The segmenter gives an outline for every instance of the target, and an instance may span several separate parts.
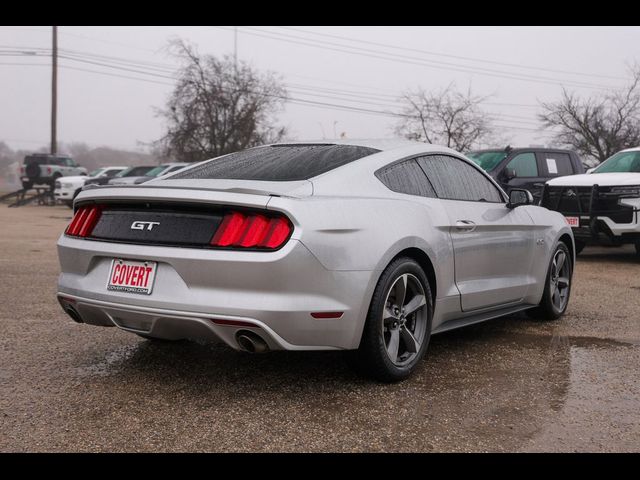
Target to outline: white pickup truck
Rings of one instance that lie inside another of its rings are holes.
[[[573,230],[577,254],[588,244],[616,246],[633,243],[639,256],[640,252],[640,146],[618,152],[587,174],[559,177],[547,182],[543,191],[540,205],[562,213]]]
[[[88,181],[103,180],[95,183],[105,183],[110,179],[127,168],[123,166],[112,166],[110,167],[103,167],[95,170],[87,175],[77,176],[71,176],[58,179],[55,183],[55,187],[54,194],[55,198],[71,208],[73,205],[73,201]]]
[[[32,154],[24,157],[23,164],[20,168],[20,178],[24,189],[31,189],[34,185],[43,184],[53,187],[56,181],[62,177],[87,175],[87,169],[78,165],[72,158],[65,156],[46,154]]]

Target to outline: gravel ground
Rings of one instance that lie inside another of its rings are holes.
[[[188,343],[154,343],[118,330],[74,324],[61,310],[55,298],[58,269],[55,241],[71,217],[67,207],[26,207],[11,209],[0,207],[0,451],[569,451],[640,451],[640,263],[630,249],[587,249],[578,261],[569,312],[558,322],[538,323],[520,314],[433,337],[428,356],[411,379],[400,384],[382,385],[361,380],[349,368],[342,353],[275,353],[258,356],[239,353],[225,347]]]

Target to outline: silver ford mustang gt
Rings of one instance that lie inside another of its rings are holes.
[[[432,334],[524,310],[541,319],[556,319],[565,312],[569,299],[575,247],[571,230],[561,214],[533,205],[529,191],[513,190],[510,198],[477,166],[456,151],[432,145],[392,141],[351,142],[278,144],[253,148],[199,163],[172,175],[137,186],[99,187],[84,190],[75,201],[75,216],[58,242],[61,271],[57,295],[62,308],[76,321],[98,326],[115,326],[149,339],[217,341],[248,352],[275,350],[354,350],[355,364],[366,374],[385,382],[407,378],[424,355]]]

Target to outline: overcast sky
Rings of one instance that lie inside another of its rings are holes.
[[[386,113],[399,110],[396,98],[405,90],[421,86],[427,89],[440,89],[453,82],[462,90],[470,86],[476,94],[492,96],[485,106],[513,145],[547,144],[548,134],[537,131],[537,102],[557,99],[563,85],[584,95],[592,95],[605,88],[624,86],[628,76],[627,66],[638,60],[636,52],[640,39],[638,27],[333,27],[237,27],[237,57],[262,70],[270,70],[282,76],[292,98],[304,104],[287,104],[278,121],[287,126],[293,139],[331,138],[344,132],[351,138],[393,137],[394,119]],[[178,36],[196,44],[200,52],[219,56],[234,53],[234,27],[158,27],[60,26],[59,48],[76,59],[60,58],[58,140],[141,150],[143,144],[162,136],[163,121],[155,116],[154,109],[163,106],[170,92],[173,59],[166,55],[167,40]],[[37,148],[48,143],[50,114],[50,61],[45,50],[51,48],[51,26],[0,27],[0,138],[14,148]],[[373,112],[346,111],[340,108],[369,110]],[[311,106],[308,101],[333,105]]]

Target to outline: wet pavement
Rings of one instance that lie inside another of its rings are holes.
[[[25,207],[13,210],[0,205],[0,337],[0,451],[639,451],[640,441],[640,264],[632,249],[588,249],[579,257],[568,315],[556,322],[536,322],[521,314],[434,336],[427,356],[411,379],[399,384],[383,385],[359,379],[349,368],[345,353],[275,353],[253,357],[224,347],[185,342],[171,343],[152,342],[118,330],[74,324],[61,310],[54,297],[58,267],[54,242],[71,217],[67,207]]]

